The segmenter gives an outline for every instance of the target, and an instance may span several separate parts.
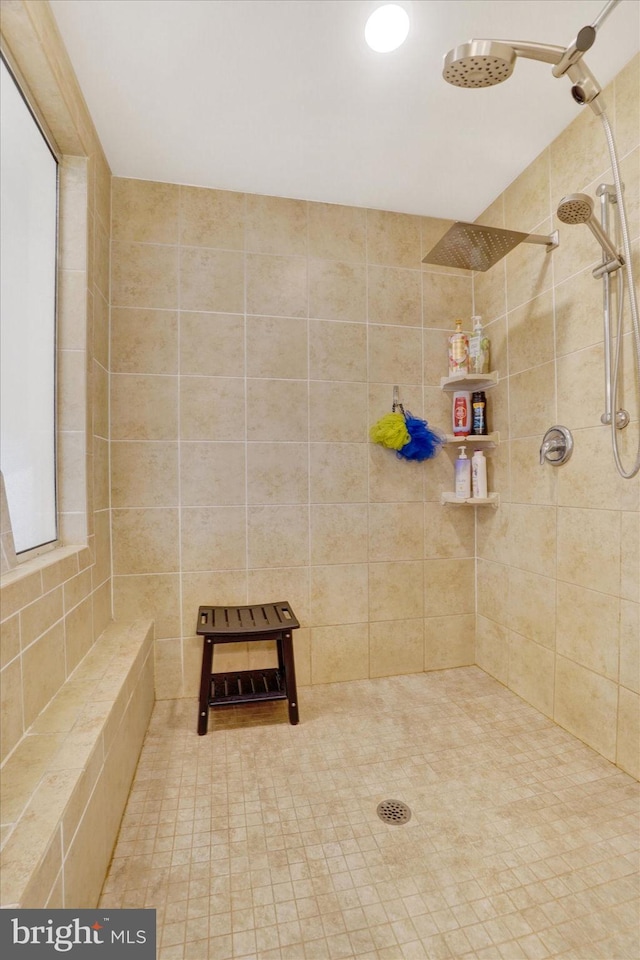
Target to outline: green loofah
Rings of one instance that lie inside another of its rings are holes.
[[[388,413],[370,428],[370,437],[373,442],[378,443],[390,449],[399,450],[410,442],[411,438],[407,428],[405,418],[403,413]]]

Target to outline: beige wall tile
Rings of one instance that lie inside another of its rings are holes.
[[[369,621],[408,619],[424,616],[424,580],[423,563],[419,561],[394,561],[369,563]]]
[[[20,653],[20,619],[18,613],[0,622],[0,667],[4,667]],[[366,511],[365,513],[365,524],[366,522]]]
[[[372,210],[367,210],[367,249],[369,263],[419,269],[421,261],[421,218],[404,214]]]
[[[247,317],[247,377],[264,378],[301,379],[308,377],[308,346],[307,323],[305,319],[282,317]]]
[[[406,326],[420,326],[422,322],[422,306],[421,271],[388,267],[370,266],[367,273],[367,299],[368,303],[367,314],[369,322],[383,324],[394,324]]]
[[[620,606],[620,663],[619,667],[620,684],[640,694],[640,604],[622,600]]]
[[[17,657],[0,671],[0,754],[3,762],[22,736],[24,730],[23,713],[23,690],[21,664],[21,658]]]
[[[557,641],[555,646],[559,654],[617,682],[618,678],[619,644],[619,599],[572,584],[558,581]]]
[[[179,636],[181,631],[180,612],[180,578],[178,573],[172,574],[158,574],[119,576],[113,577],[114,605],[114,619],[119,620],[153,619],[156,639]],[[190,617],[195,623],[195,613]]]
[[[244,240],[245,196],[241,193],[186,186],[180,186],[180,241],[183,245],[222,248],[230,250],[244,250]]]
[[[173,311],[148,310],[127,308],[114,308],[111,313],[111,372],[118,373],[154,374],[176,374],[178,370],[178,320],[177,313]]]
[[[640,126],[640,111],[638,97],[638,91],[640,84],[640,57],[637,53],[615,78],[615,126],[616,140],[620,155],[624,156],[630,150],[638,144],[638,130]]]
[[[543,433],[534,436],[513,440],[508,444],[510,460],[510,493],[513,502],[535,504],[556,504],[558,486],[565,478],[563,471],[569,465],[563,465],[559,468],[547,463],[539,464],[539,452],[543,438]],[[505,485],[501,480],[495,480],[495,488],[502,493],[506,492]],[[491,460],[494,464],[498,458],[492,457]]]
[[[424,509],[421,503],[371,503],[369,507],[369,560],[374,561],[421,560],[424,556]]]
[[[488,271],[474,274],[473,286],[474,296],[474,310],[484,318],[487,323],[505,315],[507,309],[506,296],[506,262],[504,258]],[[497,369],[507,369],[503,365]]]
[[[65,645],[64,626],[62,622],[58,622],[25,650],[22,659],[23,695],[24,727],[28,728],[65,680]]]
[[[313,565],[338,564],[364,562],[368,561],[368,506],[364,503],[331,503],[327,504],[313,504],[310,508],[310,560]]]
[[[405,327],[399,337],[397,328],[389,325],[369,325],[369,379],[373,381],[402,384],[419,384],[422,379],[422,331]]]
[[[354,623],[366,624],[368,608],[368,575],[367,564],[351,564],[316,566],[310,567],[310,617],[312,625],[338,625]]]
[[[549,253],[546,246],[521,243],[506,258],[507,298],[507,307],[509,311],[538,296],[551,287],[553,280],[553,254]],[[549,235],[553,228],[550,219],[540,224],[537,233]]]
[[[247,603],[247,572],[243,569],[226,571],[197,571],[183,572],[181,576],[182,604],[182,636],[191,636],[195,634],[198,609],[200,605],[227,605]],[[251,597],[253,603],[257,599],[266,599]],[[281,599],[275,595],[272,599]]]
[[[485,559],[507,564],[511,564],[510,511],[510,504],[501,502],[499,509],[495,510],[491,509],[478,510],[476,521],[476,550],[477,556]]]
[[[177,377],[115,374],[111,376],[111,439],[116,440],[171,440],[177,438],[178,424],[178,382]]]
[[[287,568],[283,567],[249,570],[247,574],[247,591],[248,603],[279,601],[284,600],[290,604],[299,622],[304,625],[310,623],[309,610],[309,588],[310,570],[309,566]],[[295,631],[294,639],[300,636],[300,631]]]
[[[616,763],[624,770],[637,779],[640,779],[640,696],[622,687],[620,692],[618,715]]]
[[[424,612],[427,617],[445,616],[454,612],[458,614],[472,613],[475,609],[475,561],[471,559],[429,559],[424,562],[424,589],[425,593]]]
[[[23,650],[46,631],[50,629],[54,624],[62,619],[64,611],[63,602],[63,587],[58,587],[22,609],[20,613],[20,636],[21,646]]]
[[[545,576],[554,575],[556,567],[556,550],[560,550],[560,536],[556,545],[556,511],[554,507],[512,503],[510,511],[509,524],[509,534],[511,542],[511,563],[518,568]]]
[[[476,662],[475,653],[475,615],[451,615],[442,617],[426,618],[424,622],[425,640],[424,670],[436,670],[472,664]]]
[[[178,305],[178,248],[170,246],[134,243],[127,241],[113,241],[111,251],[111,300],[113,306],[167,309],[175,309]]]
[[[240,378],[208,377],[180,377],[180,435],[182,440],[238,441],[244,439],[245,429],[245,381]]]
[[[94,638],[92,599],[88,598],[71,610],[65,620],[65,631],[64,644],[67,676],[72,672],[92,646]]]
[[[346,262],[319,260],[310,260],[309,265],[309,315],[315,318],[343,321],[364,322],[367,315],[367,285],[364,265]]]
[[[440,387],[441,378],[448,376],[448,337],[454,328],[452,326],[450,330],[445,332],[427,329],[423,330],[423,376],[425,385]]]
[[[621,597],[638,602],[640,597],[640,513],[624,512],[621,515]]]
[[[620,533],[619,516],[607,510],[586,510],[577,508],[563,507],[558,509],[558,579],[619,597],[620,591]]]
[[[426,327],[449,330],[455,329],[455,321],[459,318],[463,319],[463,329],[470,329],[469,319],[473,311],[472,306],[472,282],[470,277],[425,272],[422,277],[423,309],[423,322]]]
[[[550,169],[551,195],[555,203],[565,196],[582,190],[608,168],[609,164],[606,140],[602,133],[600,119],[590,110],[580,112],[572,122],[550,145]]]
[[[604,409],[603,346],[599,344],[558,359],[556,363],[557,377],[557,415],[559,423],[570,424],[572,430],[587,427],[600,425],[600,417]]]
[[[609,509],[619,508],[625,482],[617,472],[611,451],[611,439],[609,427],[600,426],[572,431],[574,439],[574,448],[570,460],[557,471],[557,488],[559,505],[598,508],[606,504]]]
[[[313,441],[356,442],[363,442],[367,440],[367,389],[365,383],[358,383],[319,381],[310,381],[309,386],[309,439]]]
[[[556,673],[554,711],[554,720],[607,758],[614,761],[616,753],[617,700],[618,688],[614,682],[558,655],[556,659]]]
[[[553,651],[510,631],[508,640],[509,646],[508,681],[509,687],[547,716],[553,717],[554,691],[554,679],[555,657]]]
[[[304,503],[308,502],[309,480],[308,455],[308,445],[301,443],[248,443],[247,448],[247,488],[248,502],[253,504]]]
[[[598,343],[603,340],[602,299],[602,285],[593,278],[590,270],[577,274],[556,285],[554,289],[556,324],[556,349],[558,356],[564,356]]]
[[[185,375],[240,377],[244,375],[245,348],[244,344],[245,330],[244,316],[225,314],[180,312],[180,374]]]
[[[310,320],[309,325],[309,377],[315,380],[342,381],[367,381],[367,327],[363,324]]]
[[[308,437],[308,383],[302,380],[285,380],[251,379],[246,381],[247,399],[247,439],[257,441],[306,441]]]
[[[113,574],[123,574],[168,573],[179,570],[178,509],[116,509],[112,511],[113,547]]]
[[[554,319],[553,300],[551,292],[546,292],[508,314],[509,354],[509,373],[514,374],[553,360],[554,356]]]
[[[245,476],[245,467],[246,453],[245,444],[240,442],[182,442],[180,446],[180,496],[182,506],[217,506],[246,503]]]
[[[163,244],[178,244],[178,211],[179,187],[174,184],[114,177],[112,183],[112,210],[111,227],[112,239],[119,241],[132,241]]]
[[[396,457],[394,452],[375,444],[370,443],[366,447],[369,461],[369,498],[371,502],[392,502],[421,501],[423,497],[423,465],[415,461],[402,460]]]
[[[290,256],[305,256],[307,251],[307,204],[303,201],[268,196],[248,194],[246,198],[246,249],[251,252]]]
[[[508,573],[508,593],[507,624],[510,628],[521,636],[553,649],[556,645],[556,601],[557,585],[556,580],[510,566]]]
[[[471,557],[475,556],[475,518],[472,510],[456,510],[446,509],[438,502],[424,503],[425,558],[440,558]]]
[[[369,659],[368,640],[368,624],[351,624],[338,626],[324,626],[314,627],[311,631],[311,675],[312,683],[325,683],[368,678]]]
[[[112,503],[113,507],[153,507],[178,506],[178,444],[174,442],[113,442],[111,446],[112,485],[111,489]]]
[[[185,571],[207,571],[211,570],[244,569],[246,565],[246,543],[247,531],[246,511],[244,506],[223,506],[221,507],[183,507],[181,511],[181,568]]]
[[[311,443],[310,448],[310,503],[335,502],[339,503],[367,501],[367,478],[366,473],[367,445],[363,443]]]
[[[308,563],[309,549],[309,507],[305,505],[266,505],[248,507],[248,568],[254,568],[304,565]]]
[[[299,257],[281,257],[251,254],[246,257],[246,308],[248,313],[260,315],[306,317],[308,305],[307,287],[308,283],[306,259]]]
[[[508,625],[509,596],[508,582],[510,569],[504,565],[478,559],[476,569],[477,611],[479,615],[504,625]]]
[[[504,225],[507,229],[532,232],[543,221],[549,217],[552,203],[549,188],[549,167],[550,161],[549,150],[545,149],[504,191]]]
[[[366,209],[322,203],[308,203],[308,251],[310,257],[354,262],[363,262],[366,256]]]
[[[514,438],[528,436],[542,436],[548,427],[555,423],[555,363],[549,362],[509,377],[510,435]]]
[[[485,671],[503,683],[508,684],[508,674],[509,632],[506,627],[486,618],[479,616],[476,621],[476,663]]]
[[[241,313],[244,309],[244,258],[242,254],[234,251],[205,249],[200,247],[182,247],[180,251],[180,308],[190,311],[211,311],[229,313]]]
[[[370,667],[369,676],[374,677],[382,677],[423,672],[424,666],[424,628],[422,619],[372,623],[369,627],[369,649]]]

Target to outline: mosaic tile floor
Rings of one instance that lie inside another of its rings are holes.
[[[301,688],[299,726],[289,726],[284,702],[212,711],[207,737],[196,736],[197,701],[163,701],[156,704],[101,900],[104,906],[157,908],[159,960],[225,960],[232,958],[303,960],[418,960],[448,958],[635,960],[640,956],[638,866],[640,785],[473,666],[420,675]],[[412,809],[409,823],[388,825],[377,818],[376,807],[384,799],[400,799]]]

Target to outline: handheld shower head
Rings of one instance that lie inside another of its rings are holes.
[[[608,235],[598,222],[593,213],[593,202],[589,196],[579,193],[566,196],[561,200],[557,210],[557,215],[561,222],[568,224],[583,224],[587,225],[598,241],[603,250],[610,260],[615,261],[615,268],[622,265],[623,261]]]
[[[588,224],[589,220],[593,217],[593,203],[590,197],[584,194],[574,194],[564,197],[560,202],[557,212],[558,217],[563,223],[570,224]]]
[[[489,40],[473,40],[451,50],[444,59],[443,76],[446,81],[455,86],[466,88],[493,86],[508,79],[514,71],[516,57],[515,50],[510,46],[502,42]]]

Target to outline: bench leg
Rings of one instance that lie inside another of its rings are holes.
[[[295,672],[295,666],[291,631],[283,631],[282,635],[278,642],[278,656],[282,661],[284,668],[284,672],[287,692],[289,720],[292,725],[298,724],[299,720],[297,690]]]
[[[198,735],[204,735],[207,733],[209,710],[209,697],[211,681],[213,646],[212,638],[205,636],[203,640],[203,649],[199,703],[198,730]]]

